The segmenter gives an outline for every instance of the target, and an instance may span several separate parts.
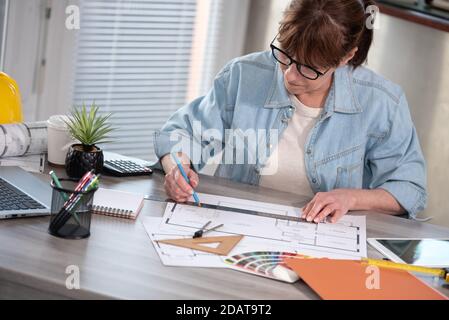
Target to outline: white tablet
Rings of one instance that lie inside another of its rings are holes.
[[[405,263],[413,265],[422,266],[442,268],[449,268],[449,239],[405,239],[385,238],[383,239],[367,239],[368,243],[375,248],[385,256],[394,262]]]

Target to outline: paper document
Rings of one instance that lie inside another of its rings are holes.
[[[289,206],[206,194],[199,194],[203,207],[187,204],[168,203],[163,218],[144,218],[144,225],[164,265],[223,267],[223,259],[212,254],[157,243],[157,240],[190,237],[208,221],[212,221],[211,226],[225,224],[216,231],[212,232],[206,236],[245,235],[243,239],[232,251],[229,255],[255,251],[264,251],[268,250],[297,253],[309,256],[348,259],[359,259],[366,256],[366,222],[364,216],[345,216],[336,224],[325,223],[315,224],[298,219],[301,215],[301,209]]]
[[[223,262],[225,258],[217,255],[204,252],[170,245],[157,242],[158,240],[175,239],[192,238],[192,228],[188,227],[166,225],[163,218],[144,217],[142,220],[145,228],[163,264],[167,266],[204,267],[225,268],[230,266]],[[263,250],[274,251],[280,250],[286,252],[299,253],[295,250],[295,246],[290,246],[287,244],[266,239],[260,239],[252,237],[244,237],[230,253],[230,256],[245,252],[259,251]],[[206,235],[211,237],[229,235],[221,232],[211,232]]]
[[[43,153],[38,155],[32,155],[17,157],[12,157],[0,158],[0,166],[17,166],[29,172],[44,173],[45,169],[46,160],[47,154]]]

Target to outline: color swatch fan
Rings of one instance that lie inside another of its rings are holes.
[[[282,252],[248,252],[225,258],[224,260],[229,266],[232,269],[257,275],[272,279],[278,280],[290,283],[296,282],[299,278],[296,273],[284,264],[284,258],[295,258],[302,259],[306,258],[305,256],[294,254],[296,253]]]

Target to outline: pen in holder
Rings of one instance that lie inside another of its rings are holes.
[[[98,188],[97,184],[88,190],[75,191],[79,181],[75,179],[60,179],[61,186],[59,188],[52,180],[51,185],[53,190],[52,195],[50,224],[48,229],[49,233],[60,238],[73,239],[82,239],[90,236],[90,228],[92,212],[92,206],[94,194]]]

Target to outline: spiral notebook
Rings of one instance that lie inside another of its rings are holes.
[[[93,212],[97,214],[129,219],[136,219],[144,204],[144,195],[109,189],[99,188],[95,193],[93,203]]]

